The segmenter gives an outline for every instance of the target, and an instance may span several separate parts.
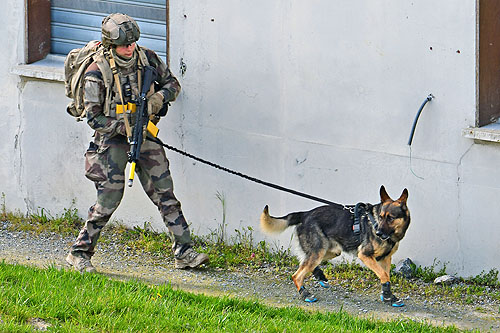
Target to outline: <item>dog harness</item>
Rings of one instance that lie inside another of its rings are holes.
[[[359,236],[361,232],[361,219],[367,215],[369,219],[374,228],[377,229],[378,227],[378,223],[375,219],[371,211],[367,209],[367,204],[363,203],[360,202],[355,205],[354,210],[354,220],[352,228],[353,232],[355,236]]]
[[[355,236],[359,236],[361,232],[361,222],[364,217],[368,216],[368,218],[370,222],[376,231],[378,228],[378,223],[375,219],[371,210],[369,209],[368,209],[371,205],[363,203],[360,202],[355,205],[354,210],[354,220],[352,228],[353,232]]]

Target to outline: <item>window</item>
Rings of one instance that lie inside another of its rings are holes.
[[[479,106],[476,122],[476,126],[483,126],[497,122],[500,118],[500,1],[494,0],[480,0],[479,3],[479,91]]]
[[[27,0],[27,56],[26,63],[31,63],[43,59],[48,53],[66,55],[70,50],[84,45],[90,40],[101,40],[100,30],[102,19],[110,13],[119,12],[130,15],[136,20],[141,30],[141,36],[139,44],[155,51],[167,62],[168,46],[167,32],[168,26],[167,22],[168,16],[168,0],[123,0],[116,2],[97,0]]]

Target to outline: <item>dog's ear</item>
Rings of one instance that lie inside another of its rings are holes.
[[[408,190],[405,188],[402,193],[400,197],[397,201],[401,202],[402,203],[406,204],[406,203],[408,196]]]
[[[382,185],[380,189],[380,194],[381,202],[392,201],[393,201],[387,193],[384,186]]]

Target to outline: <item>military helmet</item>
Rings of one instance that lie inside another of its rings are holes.
[[[137,24],[134,19],[127,15],[119,13],[113,13],[103,19],[102,24],[101,33],[102,31],[102,43],[107,47],[113,45],[115,46],[131,44],[139,39],[140,35],[140,30]]]

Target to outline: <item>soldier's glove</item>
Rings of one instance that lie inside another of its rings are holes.
[[[156,115],[159,113],[163,106],[164,102],[164,95],[159,91],[149,97],[148,102],[148,113],[151,117],[151,115]]]

